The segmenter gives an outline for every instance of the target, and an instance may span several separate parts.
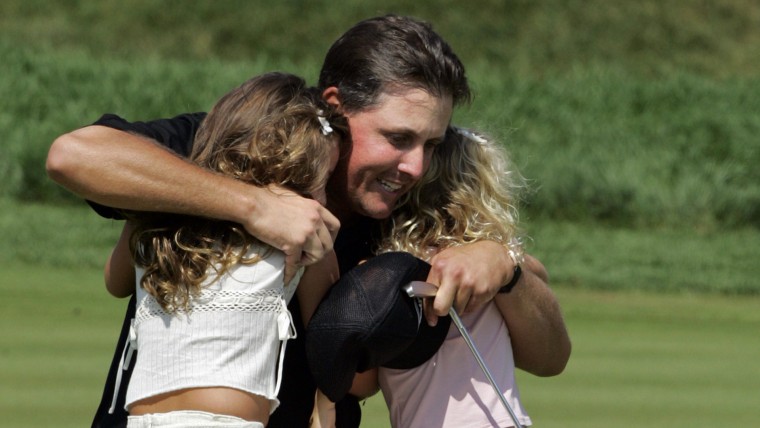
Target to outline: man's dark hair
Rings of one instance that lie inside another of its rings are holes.
[[[373,105],[381,93],[412,88],[421,89],[437,97],[451,96],[455,105],[470,102],[471,94],[463,65],[448,44],[432,28],[430,24],[408,17],[393,15],[387,15],[361,21],[341,36],[330,48],[325,58],[319,80],[319,88],[323,90],[333,86],[338,88],[341,103],[347,111],[358,111]]]

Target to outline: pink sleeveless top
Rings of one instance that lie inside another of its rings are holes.
[[[407,370],[379,368],[379,382],[390,413],[392,426],[408,428],[425,427],[512,427],[513,422],[455,325],[452,323],[446,340],[437,353],[423,365]],[[514,362],[508,328],[494,302],[477,312],[463,316],[462,320],[492,374],[523,426],[529,426],[533,423],[519,401],[519,394],[514,375]]]

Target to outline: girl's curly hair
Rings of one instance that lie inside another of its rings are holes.
[[[383,238],[375,252],[400,251],[409,252],[423,259],[429,259],[431,249],[440,249],[477,241],[488,240],[512,246],[519,239],[518,220],[519,191],[525,187],[525,181],[511,164],[505,150],[491,139],[461,128],[449,127],[444,140],[435,150],[430,166],[418,184],[402,199],[390,219],[384,222],[381,234]]]
[[[307,87],[304,80],[297,76],[281,73],[268,73],[249,80],[220,99],[202,122],[194,141],[190,161],[215,173],[233,178],[254,186],[281,185],[306,197],[326,183],[331,150],[347,136],[346,120],[323,100],[316,89]],[[169,312],[187,308],[191,298],[197,295],[210,273],[220,276],[236,263],[255,263],[271,250],[245,231],[240,224],[208,218],[160,213],[132,212],[127,216],[136,226],[129,243],[137,265],[145,270],[139,284]],[[326,132],[318,117],[325,118],[336,132]]]

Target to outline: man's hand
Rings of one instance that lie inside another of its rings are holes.
[[[425,311],[426,318],[429,324],[434,325],[437,321],[437,317],[447,315],[450,308],[454,306],[458,313],[462,314],[473,310],[492,300],[501,286],[508,282],[514,269],[514,264],[505,247],[492,241],[482,241],[474,243],[445,249],[434,256],[431,260],[431,270],[426,281],[439,286],[435,300],[427,299]]]
[[[283,251],[286,256],[285,283],[290,281],[300,266],[310,265],[320,260],[331,251],[340,226],[339,220],[317,201],[302,197],[291,191],[277,186],[269,186],[263,191],[258,191],[255,196],[254,210],[243,224],[247,231],[264,242]]]
[[[514,290],[507,294],[498,294],[495,301],[508,326],[516,367],[538,376],[554,376],[563,371],[570,357],[571,344],[558,302],[548,285],[548,275],[543,265],[533,257],[526,255],[522,267],[522,274]],[[475,243],[452,248],[439,252],[431,261],[432,268],[427,281],[440,286],[434,300],[426,299],[425,316],[429,324],[435,325],[438,316],[445,316],[453,305],[459,314],[474,310],[492,300],[502,286],[511,280],[514,270],[514,262],[510,256],[507,248],[495,242],[482,241]]]

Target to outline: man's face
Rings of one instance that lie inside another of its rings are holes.
[[[328,207],[343,221],[355,213],[378,219],[385,218],[390,215],[400,197],[411,189],[427,169],[435,146],[442,141],[453,110],[451,97],[438,98],[421,89],[409,89],[401,92],[381,94],[377,105],[361,111],[346,114],[352,138],[350,152],[342,156],[328,185]]]

